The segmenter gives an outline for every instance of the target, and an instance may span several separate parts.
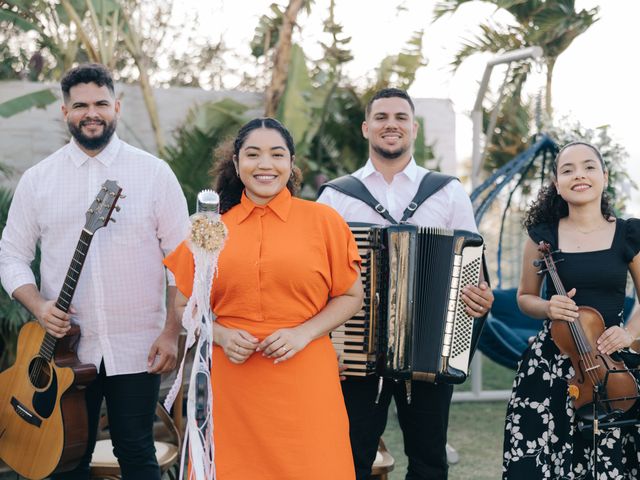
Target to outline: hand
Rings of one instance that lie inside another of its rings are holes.
[[[214,343],[220,346],[223,350],[229,361],[235,364],[242,364],[255,352],[258,345],[258,339],[254,337],[244,330],[227,328],[215,323],[213,333],[214,339]]]
[[[573,288],[567,294],[567,296],[557,295],[553,295],[548,303],[547,310],[547,317],[552,320],[560,320],[572,322],[579,317],[578,307],[572,299],[575,295],[577,289]]]
[[[340,381],[342,381],[346,380],[346,376],[342,374],[348,369],[348,366],[345,365],[341,363],[339,363],[338,369]]]
[[[55,305],[55,301],[52,300],[43,302],[40,308],[36,315],[36,319],[46,332],[55,337],[60,338],[64,337],[71,327],[70,318],[70,314],[75,314],[76,312],[73,307],[69,307],[69,313],[66,313],[59,309]]]
[[[274,358],[274,365],[292,358],[295,354],[304,349],[311,340],[311,336],[307,334],[303,325],[293,328],[281,329],[276,331],[262,341],[258,346],[258,351],[262,351],[264,356],[268,358]]]
[[[597,341],[598,349],[600,352],[608,355],[624,348],[628,348],[635,340],[631,334],[625,329],[619,326],[612,326],[603,333]]]
[[[148,356],[148,373],[160,374],[172,371],[176,366],[177,362],[178,342],[179,331],[165,329],[159,336],[151,346]]]
[[[462,298],[466,306],[466,312],[471,316],[477,318],[481,317],[488,313],[494,301],[494,296],[487,282],[483,281],[477,287],[474,285],[468,285],[463,288],[462,293]]]

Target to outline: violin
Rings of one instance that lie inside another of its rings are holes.
[[[599,352],[596,341],[606,331],[603,317],[596,309],[586,306],[578,306],[579,317],[572,322],[559,320],[552,320],[550,329],[553,341],[561,352],[570,358],[575,374],[569,381],[568,392],[577,412],[581,407],[593,405],[595,392],[598,391],[598,410],[605,413],[626,412],[636,403],[638,392],[637,382],[622,361],[616,361],[606,354]],[[558,295],[568,296],[561,283],[549,244],[541,241],[538,248],[542,258],[534,262],[534,266],[546,266],[539,273],[548,272]]]

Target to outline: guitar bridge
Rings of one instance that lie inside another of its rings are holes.
[[[37,427],[41,426],[42,421],[36,414],[32,412],[25,406],[14,397],[12,397],[10,402],[18,416],[19,416],[28,423]]]

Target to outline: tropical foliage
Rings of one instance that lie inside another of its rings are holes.
[[[221,101],[208,103],[191,110],[184,125],[177,130],[174,136],[174,142],[165,149],[165,158],[171,166],[183,189],[191,212],[195,211],[195,200],[197,194],[200,190],[211,187],[211,180],[207,174],[214,160],[212,153],[214,149],[220,142],[233,135],[246,120],[244,115],[247,110],[246,106],[230,99],[225,99]]]
[[[383,59],[370,83],[357,88],[343,73],[345,65],[353,59],[349,46],[350,38],[344,35],[342,27],[335,18],[335,0],[330,1],[328,16],[324,23],[325,41],[321,42],[323,54],[319,60],[312,61],[305,54],[301,46],[292,41],[292,34],[288,29],[285,36],[283,31],[301,11],[309,11],[313,2],[290,0],[288,10],[273,4],[267,14],[261,17],[251,44],[252,52],[259,64],[278,71],[277,55],[282,55],[282,43],[292,42],[287,49],[288,60],[285,72],[273,73],[270,84],[265,87],[271,102],[265,109],[268,114],[270,109],[291,131],[296,143],[296,161],[304,175],[303,196],[313,198],[320,183],[326,180],[355,170],[365,162],[367,157],[367,145],[361,134],[359,126],[362,122],[366,103],[377,90],[391,85],[406,89],[413,83],[417,70],[426,63],[421,51],[423,31],[414,32],[402,52]],[[194,192],[199,181],[182,174],[188,170],[178,165],[187,164],[191,155],[188,138],[194,133],[191,125],[178,131],[177,144],[184,147],[184,159],[180,148],[171,149],[171,162],[180,180],[186,182],[197,181],[185,188]],[[240,111],[229,112],[224,105],[208,103],[199,108],[210,111],[207,121],[216,124],[232,112],[238,121],[241,117]],[[422,128],[420,129],[415,152],[416,159],[421,162],[433,157],[431,149],[426,146]],[[199,136],[202,148],[207,138],[211,141],[209,148],[210,153],[222,139],[213,128],[210,135]],[[201,135],[207,127],[202,123],[198,129]],[[205,161],[212,160],[209,154]]]
[[[11,299],[4,289],[0,288],[0,372],[12,364],[15,358],[15,339],[20,328],[30,317],[29,313],[18,303]],[[0,188],[0,229],[4,229],[12,197],[12,192],[5,188]]]
[[[489,0],[484,3],[495,5],[496,9],[509,13],[512,20],[507,26],[496,22],[480,24],[479,28],[480,32],[475,39],[465,42],[454,56],[452,66],[456,69],[469,57],[480,52],[501,53],[531,46],[540,46],[543,50],[542,62],[545,66],[546,83],[544,93],[544,116],[547,123],[552,120],[552,83],[554,68],[558,57],[570,46],[574,39],[583,33],[598,20],[598,8],[576,10],[574,0]],[[530,102],[523,98],[522,91],[534,61],[529,59],[515,62],[505,78],[502,106],[494,104],[485,113],[485,117],[495,108],[500,109],[495,129],[488,141],[486,168],[492,170],[525,149],[530,135],[530,122],[524,121],[531,118]],[[472,0],[440,0],[435,7],[434,14],[436,19],[456,11]],[[487,118],[485,126],[489,123]]]
[[[548,132],[560,146],[573,141],[584,141],[592,144],[599,149],[605,161],[609,174],[609,180],[607,188],[608,195],[614,200],[614,206],[618,214],[623,214],[630,197],[631,190],[638,187],[630,177],[625,167],[625,163],[629,156],[625,148],[612,138],[609,131],[609,125],[604,125],[594,128],[590,128],[583,125],[578,121],[563,117],[553,127],[549,127]]]

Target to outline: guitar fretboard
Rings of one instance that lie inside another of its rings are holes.
[[[55,306],[66,313],[69,310],[77,285],[93,236],[89,231],[83,229],[78,242],[62,287],[56,302]],[[58,339],[49,333],[46,333],[40,349],[40,355],[50,361],[52,359]]]

